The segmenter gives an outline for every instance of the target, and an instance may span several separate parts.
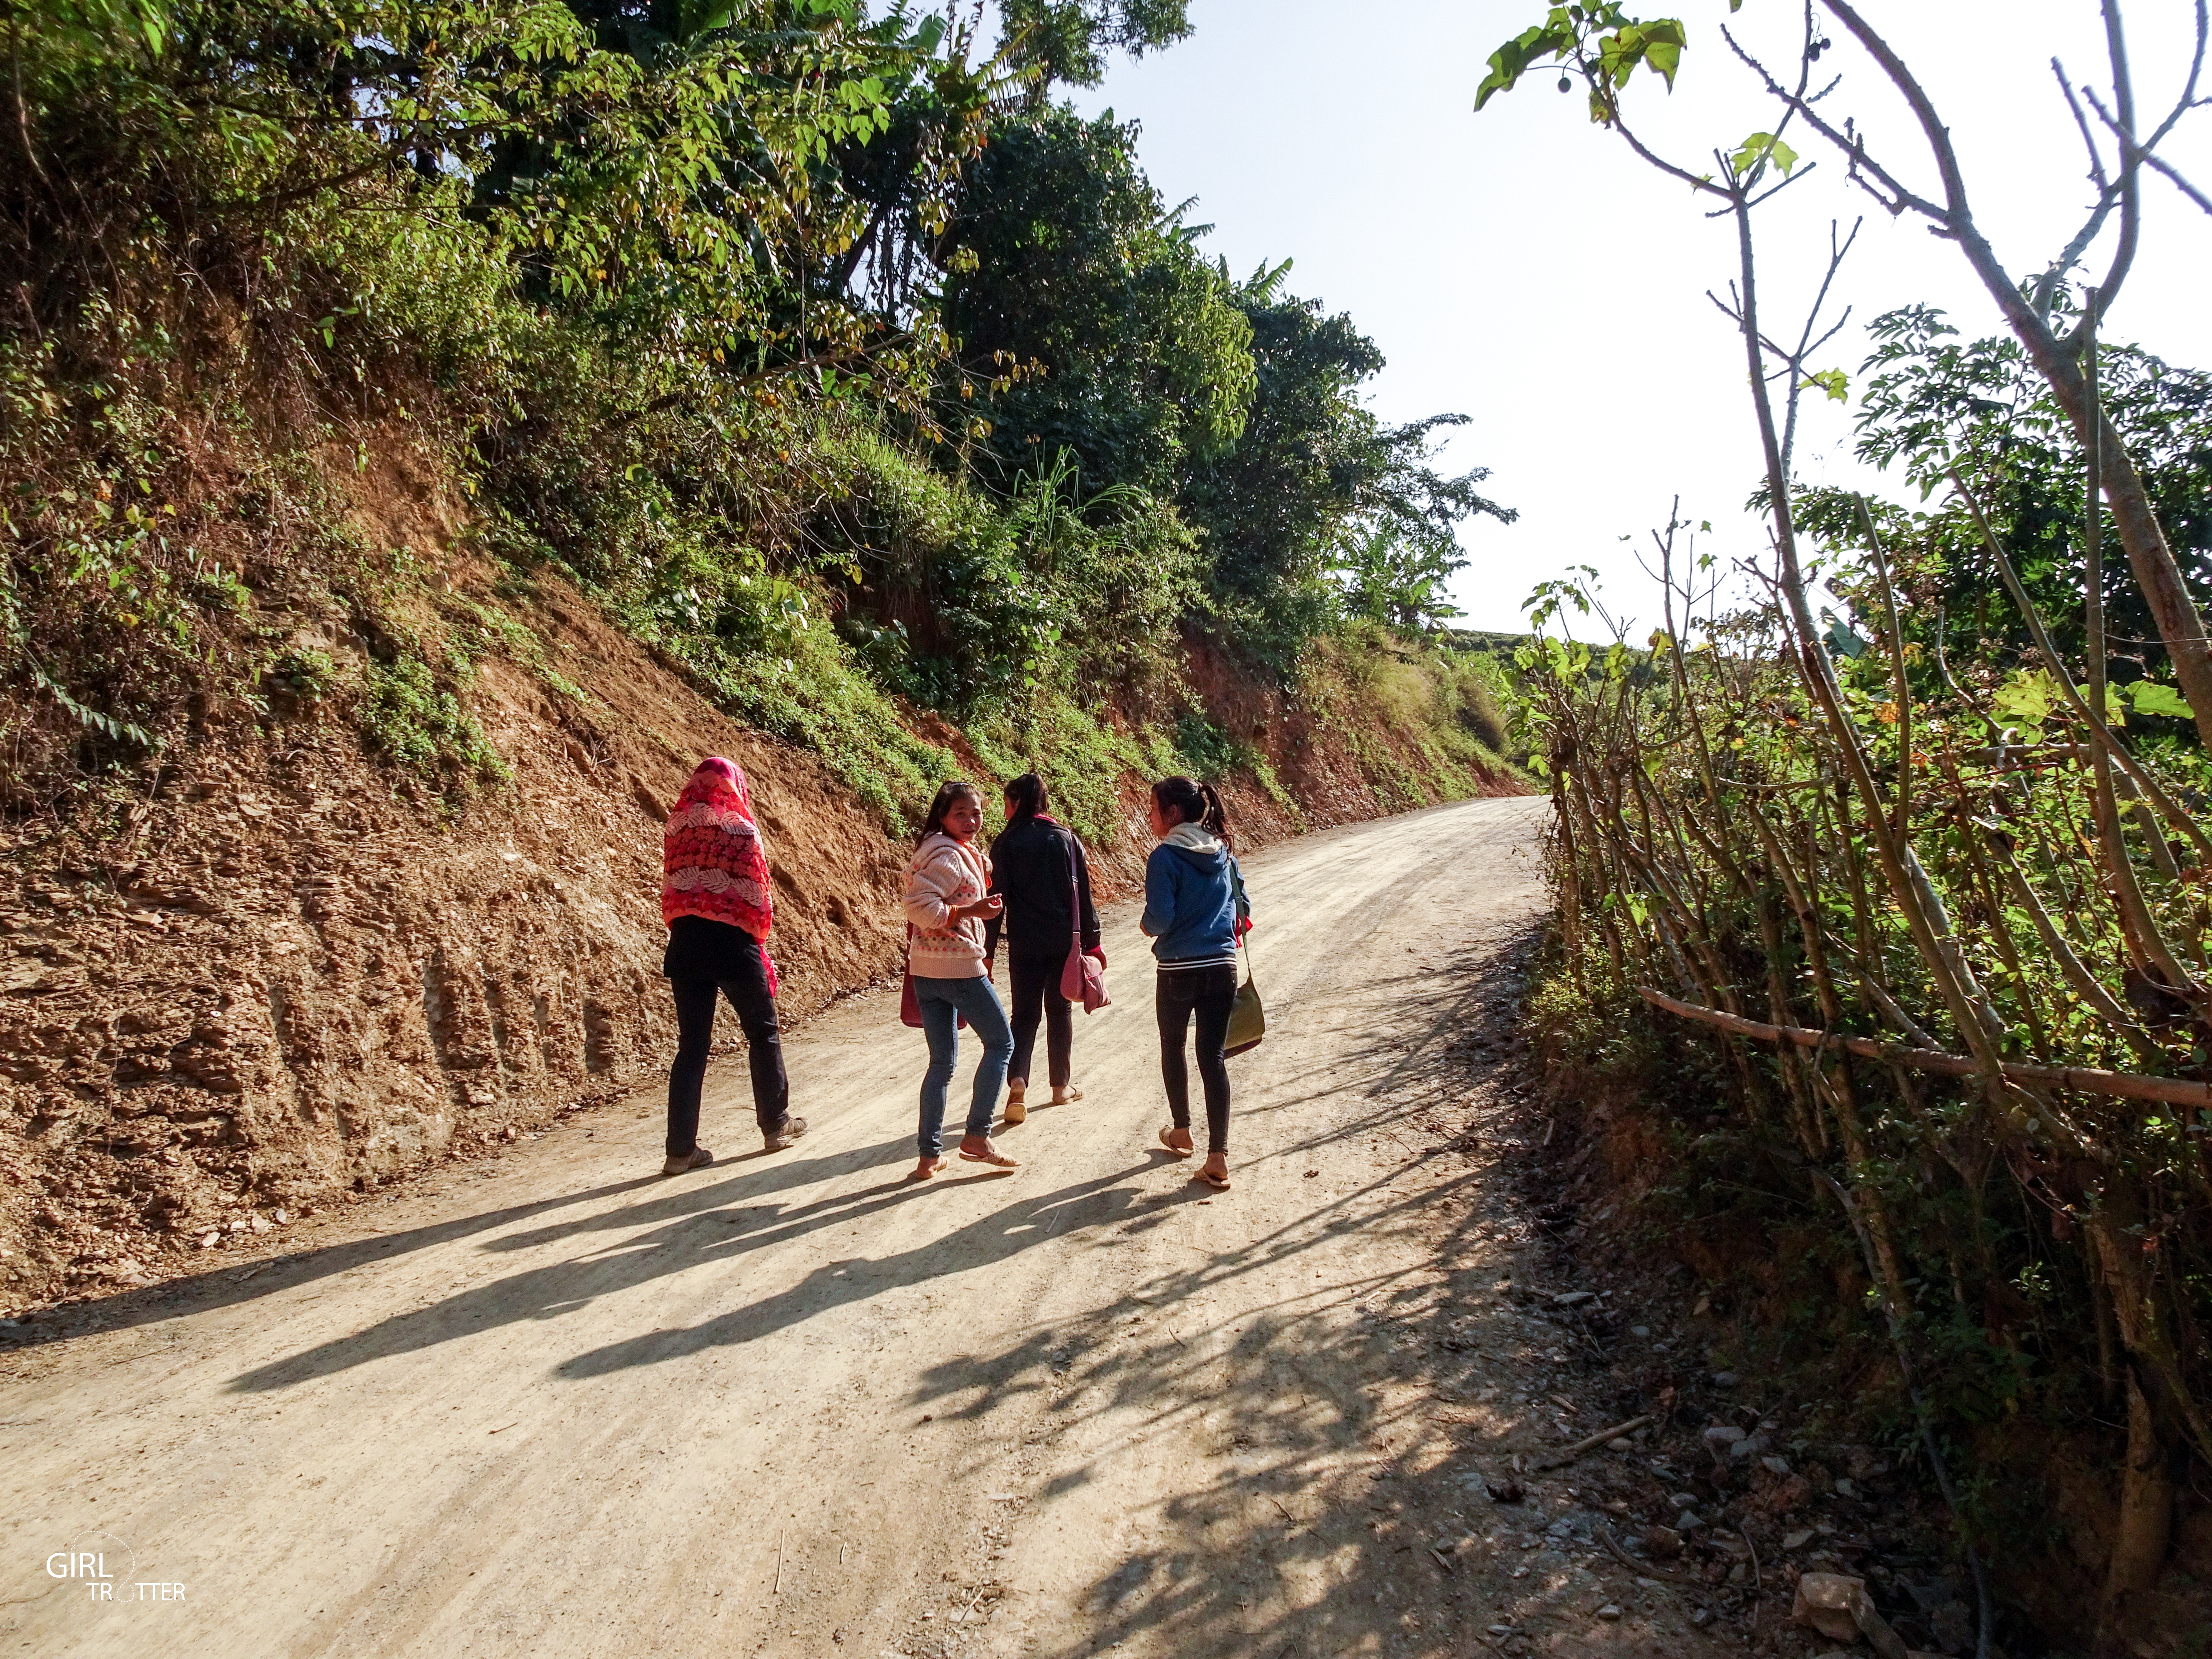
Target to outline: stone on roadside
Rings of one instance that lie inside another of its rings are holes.
[[[1790,1472],[1790,1467],[1786,1459],[1777,1455],[1769,1455],[1760,1458],[1761,1466],[1776,1475],[1787,1476]]]
[[[1680,1534],[1673,1528],[1654,1524],[1645,1531],[1644,1537],[1648,1553],[1656,1559],[1671,1559],[1680,1554],[1681,1548]]]
[[[1612,1621],[1620,1620],[1622,1616],[1622,1609],[1616,1604],[1607,1603],[1597,1608],[1595,1616],[1601,1620]]]
[[[1740,1380],[1737,1375],[1729,1371],[1722,1370],[1711,1373],[1710,1380],[1714,1387],[1724,1389],[1734,1389]]]
[[[1739,1427],[1729,1425],[1716,1425],[1703,1430],[1702,1439],[1717,1456],[1726,1449],[1742,1443],[1747,1437],[1747,1431]]]
[[[1815,1534],[1812,1528],[1802,1528],[1791,1531],[1783,1539],[1783,1547],[1786,1550],[1793,1551],[1803,1547],[1811,1540]]]
[[[1909,1659],[1905,1644],[1875,1607],[1862,1578],[1847,1574],[1808,1573],[1799,1578],[1792,1607],[1792,1620],[1808,1625],[1833,1640],[1848,1640],[1861,1635],[1882,1659]]]
[[[1552,1299],[1554,1304],[1560,1307],[1571,1308],[1595,1299],[1597,1294],[1589,1291],[1578,1290],[1556,1293]]]
[[[1865,1596],[1864,1580],[1854,1576],[1815,1572],[1802,1574],[1797,1582],[1790,1614],[1793,1622],[1808,1626],[1833,1641],[1856,1641],[1861,1632],[1852,1611],[1852,1598]]]

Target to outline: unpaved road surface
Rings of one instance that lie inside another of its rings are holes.
[[[1078,1023],[1077,1071],[1089,1097],[1005,1133],[1024,1169],[907,1183],[922,1045],[882,994],[842,1005],[789,1043],[795,1101],[814,1131],[789,1153],[759,1154],[737,1060],[710,1076],[705,1139],[726,1160],[692,1177],[660,1181],[657,1099],[577,1114],[540,1139],[283,1235],[286,1254],[74,1311],[0,1362],[0,1645],[21,1654],[354,1655],[1294,1655],[1701,1651],[1679,1607],[1577,1535],[1538,1532],[1559,1513],[1491,1504],[1473,1470],[1565,1437],[1534,1378],[1552,1359],[1499,1293],[1524,1247],[1480,1126],[1510,1123],[1510,1086],[1468,1036],[1514,990],[1507,954],[1536,914],[1541,801],[1500,799],[1438,809],[1284,844],[1249,861],[1270,1036],[1235,1066],[1234,1190],[1211,1194],[1164,1153],[1149,966],[1129,911],[1109,921],[1115,1007]],[[70,1549],[98,1553],[107,1580],[52,1577],[47,1558]]]

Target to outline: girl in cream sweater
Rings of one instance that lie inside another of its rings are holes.
[[[1000,909],[1001,900],[989,894],[989,860],[974,841],[981,820],[981,798],[972,785],[955,780],[939,788],[908,870],[902,910],[910,927],[908,966],[930,1055],[921,1088],[916,1179],[927,1179],[943,1168],[942,1131],[950,1082],[957,1062],[958,1021],[963,1017],[982,1042],[959,1158],[1010,1170],[1018,1164],[996,1148],[989,1133],[1013,1045],[1010,1025],[988,973],[984,923]]]

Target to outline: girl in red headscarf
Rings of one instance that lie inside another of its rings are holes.
[[[664,1175],[677,1175],[712,1164],[712,1154],[696,1143],[702,1091],[718,994],[728,997],[746,1036],[757,1121],[769,1152],[787,1148],[805,1132],[805,1120],[790,1115],[775,1006],[776,972],[765,945],[773,921],[770,879],[763,838],[751,814],[746,782],[740,768],[724,757],[709,757],[700,763],[666,821],[664,842],[663,916],[670,932],[663,972],[672,981],[678,1023],[679,1043],[671,1073]]]

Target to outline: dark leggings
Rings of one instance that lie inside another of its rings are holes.
[[[1237,989],[1237,972],[1233,963],[1158,973],[1156,1006],[1161,1042],[1163,1075],[1174,1127],[1187,1129],[1191,1126],[1184,1048],[1187,1031],[1195,1015],[1197,1060],[1208,1119],[1208,1155],[1226,1154],[1231,1091],[1224,1048],[1228,1024]]]
[[[747,1038],[750,1075],[757,1125],[764,1133],[781,1127],[787,1114],[787,1083],[782,1060],[775,1007],[756,949],[754,960],[737,959],[735,977],[722,981],[683,979],[672,981],[678,1024],[679,1042],[670,1079],[665,1150],[669,1157],[687,1157],[696,1146],[702,1090],[710,1047],[717,995],[727,995]]]
[[[1071,1004],[1060,992],[1060,977],[1068,956],[1065,948],[1047,956],[1024,954],[1018,949],[1009,949],[1012,1000],[1011,1019],[1014,1046],[1008,1070],[1009,1080],[1026,1083],[1029,1078],[1036,1036],[1041,1018],[1046,1025],[1049,1082],[1055,1090],[1067,1085],[1071,1076],[1072,1036]]]

